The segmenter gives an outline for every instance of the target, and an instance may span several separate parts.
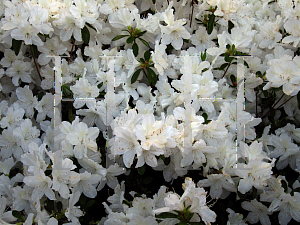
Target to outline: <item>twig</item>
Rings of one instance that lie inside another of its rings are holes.
[[[293,96],[291,97],[283,103],[278,107],[275,109],[270,110],[267,114],[262,117],[261,119],[265,118],[271,111],[279,109],[281,107],[290,100],[294,97],[296,96]]]
[[[284,92],[281,97],[271,106],[271,108],[275,106],[276,106],[277,103],[283,98],[284,94]],[[273,110],[269,109],[269,111],[267,112],[268,113],[261,117],[263,118],[267,115]],[[263,111],[262,114],[260,115],[263,115]]]
[[[228,70],[231,64],[231,63],[230,61],[221,79],[224,77]]]
[[[169,4],[169,0],[167,0],[168,6]]]
[[[71,50],[69,59],[68,60],[68,64],[69,64],[73,50],[75,43],[76,40],[74,39]]]
[[[42,78],[37,64],[36,59],[34,54],[32,44],[30,47],[32,48],[30,48],[32,53],[35,65],[36,68],[41,81],[42,81]]]
[[[256,106],[255,111],[256,109],[256,114],[255,114],[257,118],[257,107],[258,105],[257,104],[257,87],[255,91],[256,91],[255,94],[256,92]]]
[[[191,28],[193,16],[194,6],[194,4],[192,4],[192,10],[190,20],[190,28]]]

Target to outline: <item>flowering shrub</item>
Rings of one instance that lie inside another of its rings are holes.
[[[2,0],[0,4],[0,89],[1,93],[0,112],[0,224],[98,224],[159,225],[188,224],[286,224],[300,221],[300,14],[300,0],[177,0]]]

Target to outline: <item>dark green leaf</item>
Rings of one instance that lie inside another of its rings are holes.
[[[201,60],[204,61],[206,60],[206,52],[204,52],[204,55],[201,51]]]
[[[135,72],[134,73],[132,76],[131,80],[131,84],[135,83],[138,78],[140,73],[142,69],[141,67],[140,69],[139,69]]]
[[[154,71],[150,68],[147,68],[147,73],[148,79],[150,86],[151,84],[155,85],[157,81],[157,76]]]
[[[58,213],[59,212],[61,212],[63,206],[61,201],[58,201],[56,205]]]
[[[228,33],[231,34],[231,30],[234,26],[234,25],[229,19],[228,24]]]
[[[182,40],[186,43],[189,43],[189,39],[184,39]]]
[[[131,36],[127,38],[126,43],[129,43],[127,44],[133,43],[133,42],[135,38]]]
[[[137,37],[140,37],[146,33],[148,31],[143,31],[139,33],[138,32]]]
[[[128,35],[120,35],[116,36],[116,37],[111,40],[114,41],[118,40],[127,36],[130,36]]]
[[[208,16],[210,17],[209,18],[207,30],[208,34],[211,34],[213,30],[215,21],[215,15],[213,14]]]
[[[144,166],[137,168],[138,173],[141,175],[143,175],[145,173],[146,165],[142,165]]]
[[[288,193],[288,186],[286,181],[285,180],[281,180],[281,184],[284,189],[285,193]]]
[[[166,212],[156,215],[156,218],[163,218],[161,219],[166,218],[177,218],[177,215],[169,212]]]
[[[151,56],[151,55],[150,51],[146,51],[144,54],[144,57],[145,61],[149,61]]]
[[[137,44],[135,42],[132,46],[133,52],[135,56],[136,57],[137,57],[139,49]]]
[[[139,37],[138,39],[146,46],[149,48],[150,48],[149,44],[143,39]]]
[[[37,46],[35,45],[31,45],[32,52],[34,57],[37,58],[38,58],[38,53]]]
[[[81,206],[84,206],[86,203],[86,196],[83,194],[82,194],[79,199],[79,202]]]
[[[14,210],[13,209],[12,214],[15,218],[21,219],[19,220],[25,221],[25,219],[21,212]]]
[[[45,94],[44,92],[40,92],[38,95],[38,101],[40,101]]]
[[[177,224],[180,225],[187,225],[187,222],[185,221],[181,221]]]
[[[233,61],[234,57],[230,57],[230,56],[226,54],[224,59],[225,59],[226,62],[230,62]]]
[[[300,90],[297,95],[298,107],[299,110],[300,108]]]
[[[202,22],[200,19],[196,18],[194,19],[197,21]]]
[[[85,25],[81,30],[82,39],[87,46],[89,43],[90,37],[90,33],[87,27]]]
[[[171,44],[168,44],[166,50],[167,53],[170,54],[174,48]]]
[[[103,85],[103,82],[101,82],[101,83],[96,86],[100,89]]]
[[[94,204],[95,200],[90,200],[86,203],[85,208],[89,208],[90,207]]]
[[[96,28],[94,28],[91,24],[87,23],[86,24],[86,25],[97,32]]]
[[[232,84],[236,83],[236,77],[233,75],[231,75],[230,78],[232,82]]]
[[[144,65],[145,61],[143,58],[140,58],[140,60]]]
[[[12,46],[14,51],[16,55],[18,55],[22,44],[22,40],[18,40],[12,39]]]
[[[131,34],[129,30],[125,29],[122,29],[122,31],[125,31],[129,33],[130,34]]]

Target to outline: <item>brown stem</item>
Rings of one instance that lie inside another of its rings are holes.
[[[231,64],[231,63],[230,61],[221,79],[224,78],[224,77],[226,74]]]
[[[169,0],[167,0],[168,4],[169,6]]]
[[[42,81],[42,78],[37,64],[36,59],[34,54],[32,44],[30,47],[32,48],[30,48],[32,53],[35,65],[36,68],[41,81]]]
[[[284,94],[284,92],[281,97],[271,106],[271,108],[275,106],[276,106],[277,103],[283,98]],[[270,108],[268,112],[266,112],[268,113],[261,117],[263,118],[269,114],[272,110]],[[262,114],[260,115],[263,115],[263,111]]]
[[[191,29],[192,21],[193,17],[194,5],[192,5],[192,9],[190,21],[190,27]]]
[[[271,110],[265,115],[260,119],[262,119],[266,117],[271,111],[279,109],[281,107],[290,100],[295,96],[293,96],[291,97],[283,103],[278,107],[275,109]]]
[[[74,39],[71,50],[69,60],[68,58],[68,63],[69,65],[70,61],[73,50],[75,43],[76,40]]]

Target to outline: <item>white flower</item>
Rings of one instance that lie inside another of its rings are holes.
[[[2,173],[6,175],[9,175],[11,169],[15,164],[15,163],[12,157],[11,157],[7,159],[2,162],[0,162],[0,173]]]
[[[25,151],[29,150],[28,149],[28,145],[32,142],[39,144],[41,143],[41,141],[38,137],[40,136],[40,130],[35,127],[32,126],[32,121],[29,119],[25,119],[20,125],[20,127],[15,128],[13,132],[13,134],[19,139],[17,139],[20,144]]]
[[[254,199],[255,200],[249,201],[251,202],[245,201],[241,203],[242,208],[250,212],[247,217],[246,219],[252,224],[254,224],[258,222],[259,220],[262,225],[271,225],[270,219],[269,219],[268,215],[271,215],[272,213],[267,211],[268,209],[266,206]]]
[[[25,113],[24,109],[19,106],[19,104],[15,104],[11,106],[7,109],[5,116],[6,117],[2,117],[0,123],[1,128],[12,127],[16,127],[18,123],[22,120]]]
[[[217,33],[216,29],[213,29],[212,33],[209,35],[208,34],[205,27],[203,26],[199,26],[195,33],[196,34],[192,34],[190,39],[193,45],[195,45],[197,50],[203,52],[209,48],[215,47],[215,43],[212,40],[216,38],[217,37]]]
[[[167,26],[165,26],[159,25],[161,26],[162,38],[162,44],[167,45],[171,43],[173,47],[177,50],[178,50],[182,47],[183,43],[183,39],[188,39],[192,36],[190,34],[183,26],[187,20],[183,19],[177,20],[175,22],[174,18],[172,6],[173,6],[173,0],[169,5],[165,12],[161,13],[164,20],[167,24]]]
[[[22,108],[25,109],[25,113],[26,117],[31,118],[33,117],[34,111],[34,107],[36,106],[37,102],[37,97],[32,95],[34,94],[32,92],[29,88],[30,87],[26,85],[24,88],[17,88],[16,90],[16,94],[19,100],[19,103]]]
[[[300,21],[296,19],[290,19],[285,22],[284,27],[287,32],[291,34],[291,35],[286,37],[282,39],[282,43],[289,43],[293,42],[293,47],[297,47],[299,45],[300,39]]]
[[[210,194],[212,198],[220,198],[224,189],[225,189],[232,192],[236,192],[236,186],[234,182],[231,177],[227,174],[211,174],[206,177],[209,179],[200,180],[198,183],[198,185],[202,187],[206,187],[210,186]]]
[[[80,79],[76,81],[76,84],[70,87],[70,88],[74,95],[75,100],[74,103],[74,107],[76,108],[80,108],[86,104],[88,105],[86,106],[90,106],[94,104],[95,104],[96,100],[93,98],[96,98],[99,94],[99,90],[97,87],[90,84],[87,79],[83,78],[80,78]]]
[[[54,193],[51,188],[52,182],[52,181],[49,177],[45,175],[44,171],[40,169],[36,169],[35,171],[34,169],[34,176],[26,176],[23,181],[25,184],[31,187],[34,187],[34,189],[32,193],[32,200],[37,201],[38,201],[42,198],[44,194],[51,200],[55,200],[55,196]]]
[[[20,160],[21,156],[24,152],[20,145],[21,145],[18,140],[18,136],[17,138],[13,133],[14,128],[12,127],[7,128],[9,129],[5,129],[3,130],[1,135],[0,136],[0,142],[1,150],[0,154],[3,159],[7,159],[8,158],[12,155],[18,160]]]
[[[158,41],[156,41],[154,53],[152,50],[151,53],[151,57],[154,63],[154,66],[157,70],[160,75],[163,75],[164,73],[164,69],[167,69],[168,65],[168,64],[165,59],[166,55],[165,51],[166,47],[166,45],[161,44],[160,46]]]
[[[86,171],[84,173],[80,173],[80,179],[73,189],[74,193],[78,191],[86,196],[90,198],[95,198],[97,195],[97,191],[94,185],[95,184],[100,183],[98,182],[102,179],[101,178],[98,174],[92,174]]]
[[[229,213],[228,218],[227,225],[248,225],[244,222],[243,218],[243,215],[239,213],[235,213],[232,209],[228,208],[225,210]]]
[[[132,26],[133,24],[134,17],[132,12],[128,11],[130,10],[126,8],[121,8],[123,9],[120,9],[116,12],[109,14],[108,19],[109,22],[111,26],[122,29],[123,28],[127,28],[128,26]]]
[[[29,22],[25,21],[22,21],[18,27],[18,28],[13,30],[11,33],[12,38],[16,39],[17,40],[24,40],[25,44],[27,45],[31,45],[33,44],[37,46],[42,46],[43,44],[42,40],[38,37],[39,29],[38,29],[34,26],[32,26]]]
[[[267,187],[267,181],[271,176],[272,172],[272,168],[275,160],[272,161],[272,163],[268,163],[257,160],[249,160],[248,164],[239,163],[237,164],[237,168],[235,170],[236,175],[237,175],[242,178],[239,182],[238,189],[242,194],[244,194],[252,188],[252,186],[253,186],[258,189],[263,189],[266,185]]]
[[[54,116],[54,95],[53,95],[50,93],[46,93],[43,97],[37,104],[35,107],[38,111],[39,112],[37,116],[37,122],[40,122],[46,118],[47,115],[49,118],[53,118]]]
[[[12,62],[11,66],[7,69],[6,74],[7,76],[12,77],[12,81],[15,86],[19,86],[19,82],[20,78],[23,82],[29,83],[32,82],[32,79],[30,74],[33,69],[30,63],[29,62],[25,62],[21,60],[17,60],[13,62]]]
[[[65,212],[65,214],[69,221],[72,221],[72,224],[80,224],[78,218],[82,216],[83,216],[83,212],[80,210],[80,206],[75,206],[75,205],[78,201],[81,194],[79,193],[81,192],[78,192],[70,194],[69,205]]]

